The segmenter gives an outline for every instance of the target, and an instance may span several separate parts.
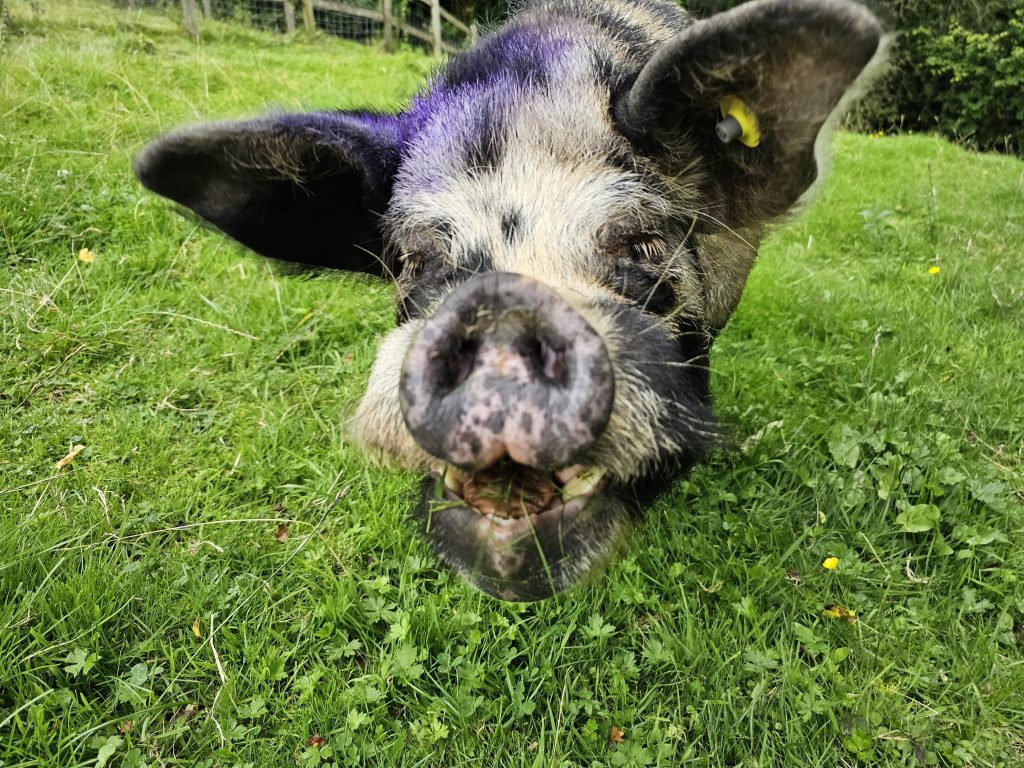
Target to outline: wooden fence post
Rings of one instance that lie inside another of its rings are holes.
[[[212,18],[211,0],[202,0],[203,17],[207,19]]]
[[[295,10],[293,0],[283,0],[284,11],[286,30],[287,33],[294,33],[296,28],[295,19]]]
[[[195,0],[182,0],[184,23],[186,30],[193,39],[198,42],[199,36],[198,12]]]
[[[393,34],[393,4],[392,0],[381,0],[381,11],[383,19],[384,47],[386,52],[392,52],[394,47]]]
[[[436,57],[440,57],[442,53],[441,18],[440,13],[440,0],[430,0],[431,20],[431,31],[433,43],[433,52]]]
[[[315,31],[315,21],[313,9],[313,0],[303,0],[303,21],[306,33],[312,35]]]

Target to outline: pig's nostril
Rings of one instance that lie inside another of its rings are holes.
[[[568,369],[565,358],[565,352],[562,350],[557,350],[546,345],[542,345],[542,359],[543,363],[542,370],[543,375],[551,382],[559,384],[565,384],[568,377]]]
[[[457,372],[455,386],[459,386],[467,379],[474,368],[476,363],[476,358],[479,348],[479,343],[467,339],[460,342],[457,352]]]
[[[533,369],[540,378],[547,383],[558,386],[563,386],[567,383],[568,373],[564,350],[555,347],[538,336],[527,336],[517,345],[519,354],[530,363]]]
[[[480,345],[478,341],[471,338],[464,337],[453,340],[438,356],[438,362],[435,368],[435,385],[438,391],[449,392],[463,384],[472,372],[476,364],[476,359]]]

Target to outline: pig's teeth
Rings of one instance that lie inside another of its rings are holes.
[[[458,494],[462,492],[464,483],[467,477],[462,471],[457,468],[452,466],[447,466],[444,471],[444,485],[450,490]]]
[[[558,471],[555,474],[558,481],[564,484],[570,481],[586,469],[585,465],[577,464]]]
[[[605,470],[594,468],[587,468],[570,479],[563,487],[563,496],[567,498],[572,498],[589,494],[595,491],[601,480]]]

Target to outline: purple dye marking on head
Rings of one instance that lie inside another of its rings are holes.
[[[434,151],[458,152],[479,144],[483,137],[497,134],[505,116],[532,91],[546,86],[558,61],[578,44],[564,29],[555,31],[538,25],[521,25],[506,28],[487,38],[474,48],[453,58],[426,90],[415,98],[408,111],[402,115],[402,145],[407,148],[414,143],[427,145]]]
[[[579,43],[564,30],[535,24],[526,24],[506,28],[486,39],[482,45],[452,59],[442,75],[444,82],[451,86],[469,83],[489,82],[510,75],[516,81],[525,85],[534,84],[544,84],[558,59],[572,46]]]
[[[509,80],[502,84],[497,82],[481,83],[451,87],[445,84],[415,98],[410,108],[403,116],[403,135],[407,141],[421,139],[428,131],[443,134],[432,138],[442,138],[444,134],[453,137],[464,137],[467,128],[473,127],[479,118],[482,103],[493,101],[498,96],[508,97],[510,90],[520,88],[519,84]]]

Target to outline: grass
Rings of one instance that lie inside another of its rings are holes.
[[[739,311],[714,349],[716,403],[738,440],[656,503],[622,559],[594,584],[540,605],[506,605],[481,596],[438,568],[407,518],[415,478],[372,468],[348,445],[339,426],[364,386],[377,338],[391,323],[390,289],[362,279],[290,279],[180,216],[131,180],[129,159],[145,140],[181,122],[254,114],[270,103],[285,108],[402,103],[430,65],[426,59],[329,40],[303,41],[212,23],[196,48],[167,17],[81,0],[14,5],[0,62],[0,755],[3,766],[650,766],[1023,765],[1024,744],[1024,162],[972,154],[936,138],[839,136],[833,172],[812,209],[769,239]],[[61,470],[54,466],[78,444],[86,447]],[[853,624],[826,605],[856,611]]]

